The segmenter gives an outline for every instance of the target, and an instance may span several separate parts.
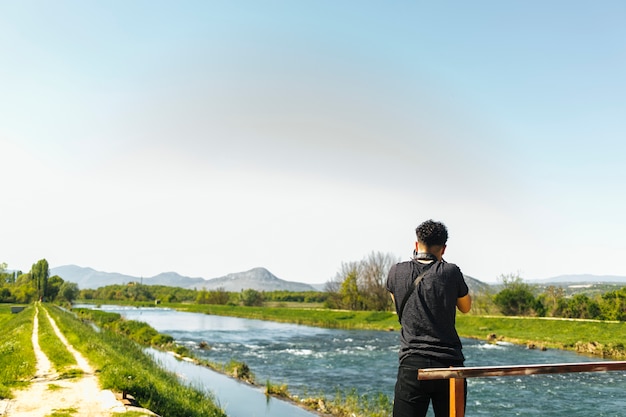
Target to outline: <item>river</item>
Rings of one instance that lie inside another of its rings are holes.
[[[227,362],[232,359],[246,362],[261,385],[267,380],[277,384],[288,384],[290,392],[299,396],[321,394],[331,396],[338,390],[345,392],[355,389],[360,394],[376,395],[380,392],[392,397],[397,363],[398,332],[326,329],[299,325],[181,312],[167,309],[102,306],[103,310],[118,312],[127,318],[146,322],[160,332],[172,335],[178,342],[187,346],[198,356],[216,362]],[[604,373],[581,373],[511,377],[476,378],[468,380],[467,416],[562,416],[626,416],[626,372],[608,372]],[[479,340],[463,339],[466,366],[487,366],[600,361],[598,359],[558,350],[529,350],[522,346],[507,344],[488,344]],[[233,399],[225,399],[213,389],[222,406]],[[198,349],[198,344],[204,341],[211,347],[207,350]],[[268,411],[266,415],[275,417],[281,414]],[[234,417],[235,413],[226,406],[226,412]]]

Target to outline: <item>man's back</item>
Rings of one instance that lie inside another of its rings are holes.
[[[443,360],[463,362],[464,358],[461,349],[461,343],[455,328],[456,308],[458,298],[468,295],[468,288],[460,270],[456,265],[440,261],[434,261],[433,265],[412,260],[394,265],[390,270],[387,285],[387,289],[393,294],[397,311],[400,307],[401,303],[413,284],[414,279],[425,270],[428,269],[414,291],[407,300],[404,311],[398,313],[402,318],[400,360],[410,354],[417,354]]]

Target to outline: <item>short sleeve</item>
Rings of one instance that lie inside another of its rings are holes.
[[[395,277],[396,272],[397,264],[394,264],[390,269],[388,273],[388,275],[386,283],[386,290],[392,293],[394,292],[394,282],[395,284],[393,277]]]
[[[465,280],[464,276],[461,271],[460,268],[457,267],[458,272],[459,276],[458,285],[458,294],[457,298],[460,298],[465,296],[469,294],[469,289]]]

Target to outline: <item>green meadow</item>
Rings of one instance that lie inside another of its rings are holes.
[[[2,329],[0,333],[0,398],[12,398],[11,389],[23,387],[27,385],[29,380],[35,375],[35,365],[36,361],[31,339],[33,330],[34,308],[30,307],[18,314],[11,314],[10,305],[3,305],[0,305],[0,325]]]

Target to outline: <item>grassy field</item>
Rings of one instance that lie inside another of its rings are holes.
[[[0,333],[0,398],[12,398],[11,389],[25,386],[35,373],[35,356],[31,341],[33,326],[34,309],[30,307],[18,314],[12,314],[10,310],[10,305],[0,305],[0,325],[2,330]]]
[[[457,320],[457,328],[460,335],[471,338],[486,339],[493,334],[498,339],[516,343],[526,344],[530,342],[543,347],[573,350],[587,354],[616,359],[626,359],[626,322],[612,322],[516,317],[495,317],[464,315],[458,315]]]
[[[317,308],[279,307],[249,307],[226,305],[186,304],[168,304],[167,306],[178,310],[226,316],[285,322],[329,328],[357,329],[370,330],[399,330],[400,326],[394,313],[388,312],[356,311],[332,310]]]

